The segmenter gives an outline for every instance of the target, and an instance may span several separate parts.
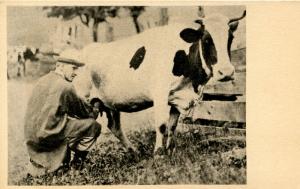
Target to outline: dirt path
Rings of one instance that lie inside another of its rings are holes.
[[[24,142],[23,126],[24,120],[24,116],[25,114],[27,101],[32,89],[33,84],[24,82],[25,81],[9,80],[8,83],[8,183],[11,184],[23,177],[26,173],[26,167],[28,159]]]

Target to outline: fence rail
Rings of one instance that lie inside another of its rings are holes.
[[[219,130],[219,132],[230,128],[230,130],[234,129],[236,133],[237,132],[245,132],[246,124],[246,67],[245,65],[246,61],[245,57],[246,53],[246,49],[244,48],[232,52],[232,62],[236,69],[235,80],[228,82],[210,82],[205,86],[204,90],[203,101],[199,102],[194,108],[191,116],[183,119],[181,124],[186,125],[201,125],[203,129],[203,127],[208,127],[212,131]],[[235,130],[238,129],[239,131]]]

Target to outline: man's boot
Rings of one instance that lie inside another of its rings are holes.
[[[84,162],[86,159],[88,152],[89,151],[75,151],[74,157],[72,161],[71,162],[71,167],[75,168],[73,169],[79,170],[83,169],[83,166]]]

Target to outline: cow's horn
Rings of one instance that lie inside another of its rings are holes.
[[[230,19],[228,24],[229,24],[236,21],[243,19],[246,15],[246,10],[244,11],[242,16],[237,18],[232,18]]]

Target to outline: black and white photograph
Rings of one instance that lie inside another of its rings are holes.
[[[120,185],[247,185],[246,102],[246,52],[247,5],[202,5],[200,0],[197,5],[189,6],[146,6],[84,5],[52,6],[32,5],[28,6],[12,5],[6,7],[7,53],[7,120],[8,143],[7,182],[9,186]]]

